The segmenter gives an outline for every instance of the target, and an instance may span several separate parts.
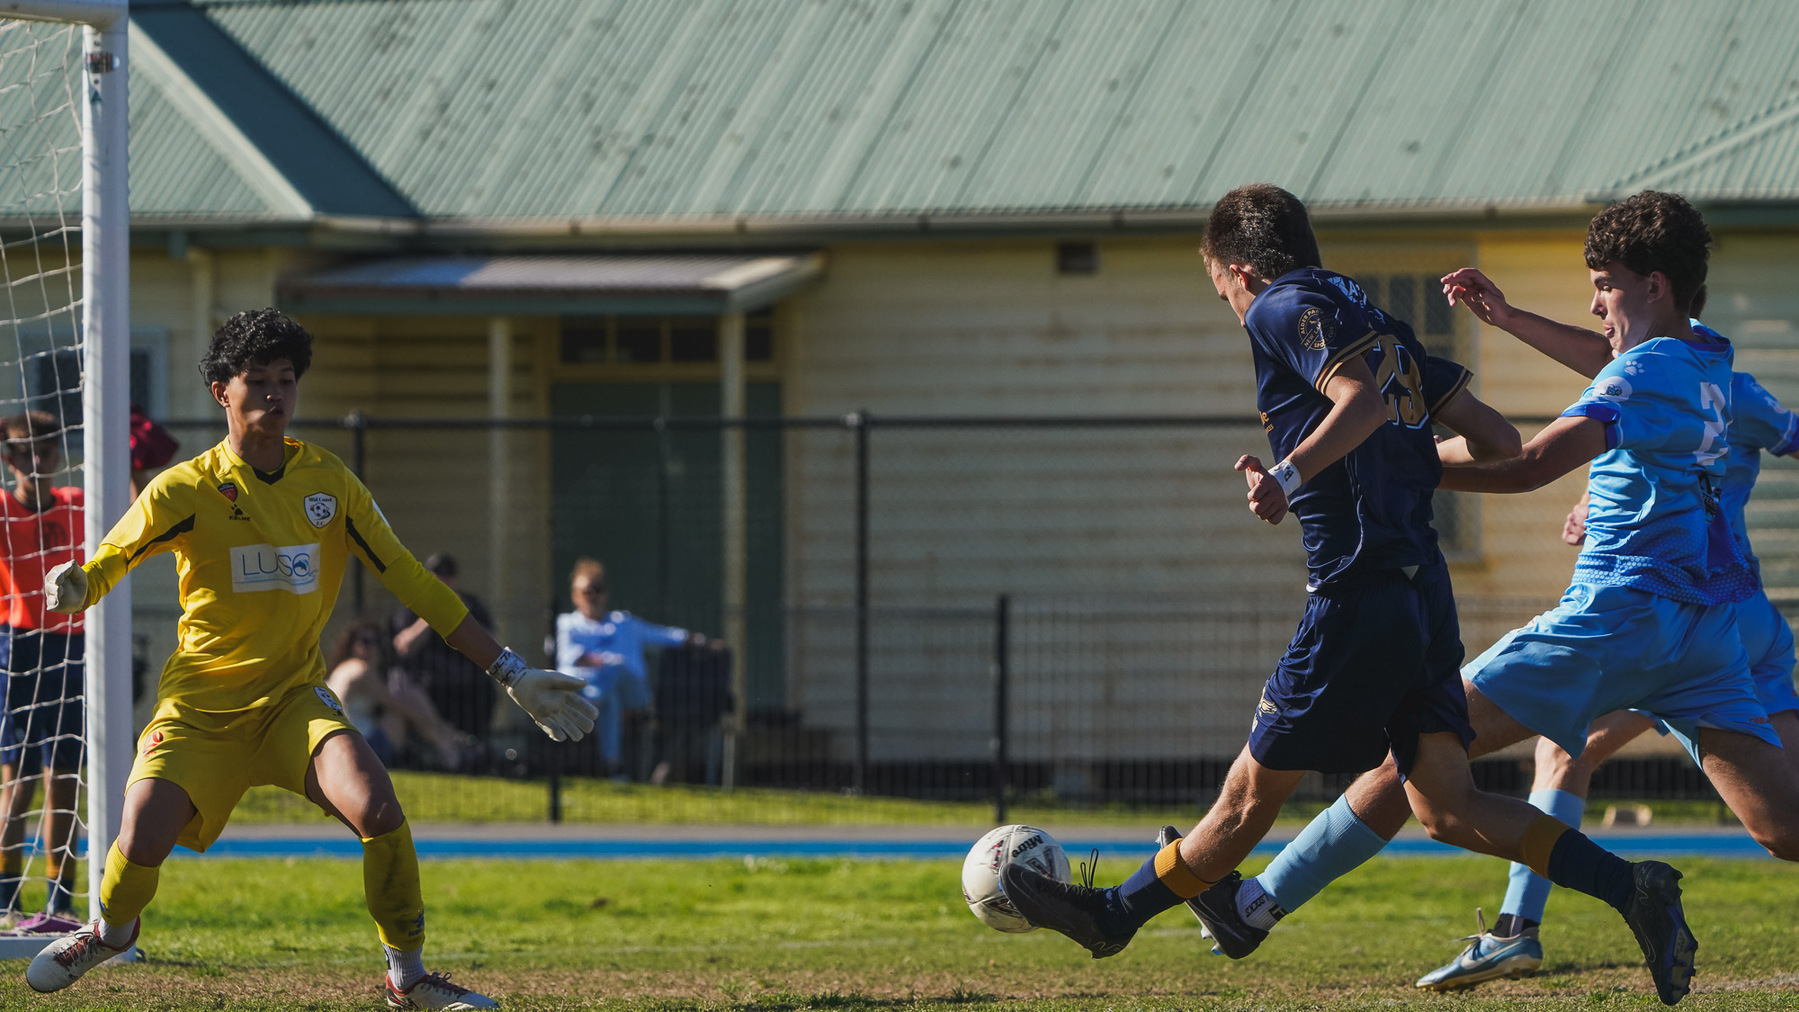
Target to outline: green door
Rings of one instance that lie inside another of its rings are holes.
[[[553,467],[552,550],[556,611],[569,610],[567,575],[577,557],[594,556],[607,566],[611,606],[656,622],[680,626],[718,637],[722,631],[722,439],[716,428],[651,431],[557,430],[552,439]],[[781,707],[784,702],[785,637],[783,612],[782,437],[779,429],[746,431],[748,553],[746,634],[748,702],[752,709]],[[719,417],[719,387],[713,382],[563,383],[552,387],[551,408],[555,416],[636,417]],[[757,418],[780,415],[779,383],[747,383],[746,411]]]

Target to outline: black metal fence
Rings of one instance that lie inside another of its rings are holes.
[[[447,550],[460,556],[462,588],[483,597],[502,637],[545,664],[556,613],[570,610],[569,567],[581,556],[605,560],[611,607],[732,641],[726,654],[694,646],[650,659],[650,703],[621,715],[616,762],[586,742],[552,746],[503,700],[451,776],[429,780],[443,817],[479,818],[491,809],[491,776],[542,786],[543,817],[570,817],[570,787],[607,779],[988,803],[1001,815],[1016,802],[1078,806],[1204,804],[1244,740],[1261,684],[1289,637],[1303,601],[1303,558],[1293,530],[1260,526],[1243,512],[1235,456],[1265,447],[1259,428],[1236,417],[984,418],[778,417],[744,418],[576,415],[509,420],[349,417],[298,422],[296,434],[340,454],[368,483],[396,530],[419,555]],[[1594,784],[1598,796],[1709,797],[1709,787],[1673,756],[1615,762]],[[174,602],[168,577],[140,579],[137,630],[148,677],[173,646]],[[1554,601],[1463,597],[1459,603],[1470,654]],[[1445,497],[1438,513],[1451,552],[1480,552],[1482,538],[1554,538],[1556,531],[1483,526],[1477,502]],[[337,627],[362,614],[386,618],[397,605],[371,576],[356,570],[341,600]],[[1482,764],[1484,783],[1520,792],[1529,782],[1512,758]],[[191,450],[223,435],[213,420],[170,424]],[[443,755],[419,745],[398,750],[396,764],[445,771]],[[1304,789],[1320,799],[1342,784],[1319,777]],[[743,535],[735,550],[727,504],[735,502]],[[741,604],[724,585],[731,571],[740,572]]]

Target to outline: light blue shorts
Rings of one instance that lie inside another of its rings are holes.
[[[1790,624],[1762,590],[1736,606],[1739,636],[1750,664],[1756,696],[1768,715],[1799,709],[1799,694],[1794,688],[1795,643]],[[1697,765],[1701,762],[1695,738],[1658,719],[1656,729],[1663,734],[1673,734]]]
[[[1794,687],[1795,643],[1790,624],[1762,590],[1737,606],[1739,635],[1750,663],[1757,694],[1769,715],[1788,710],[1799,710],[1799,694]]]
[[[1463,669],[1463,675],[1479,692],[1522,725],[1547,737],[1575,757],[1582,753],[1591,721],[1617,709],[1636,709],[1663,720],[1670,729],[1690,741],[1702,726],[1737,731],[1780,745],[1752,681],[1749,661],[1737,628],[1737,606],[1687,604],[1635,589],[1577,584],[1570,587],[1557,607],[1505,636]]]

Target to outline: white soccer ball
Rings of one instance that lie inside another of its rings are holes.
[[[1069,862],[1062,848],[1048,832],[1027,825],[1006,825],[988,832],[972,848],[965,861],[962,873],[963,898],[976,917],[989,926],[1004,932],[1019,933],[1031,931],[1035,928],[1019,914],[1004,893],[998,876],[1011,862],[1021,862],[1035,871],[1064,883],[1072,881]]]

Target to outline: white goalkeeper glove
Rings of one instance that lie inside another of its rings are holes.
[[[556,741],[579,740],[594,727],[598,711],[596,706],[582,695],[585,683],[576,677],[532,667],[509,648],[503,648],[499,658],[488,668],[488,673],[507,690],[508,695],[527,713],[547,736]]]
[[[53,611],[66,614],[77,614],[83,610],[87,589],[87,577],[84,569],[72,560],[55,566],[47,573],[44,590],[47,607]]]

